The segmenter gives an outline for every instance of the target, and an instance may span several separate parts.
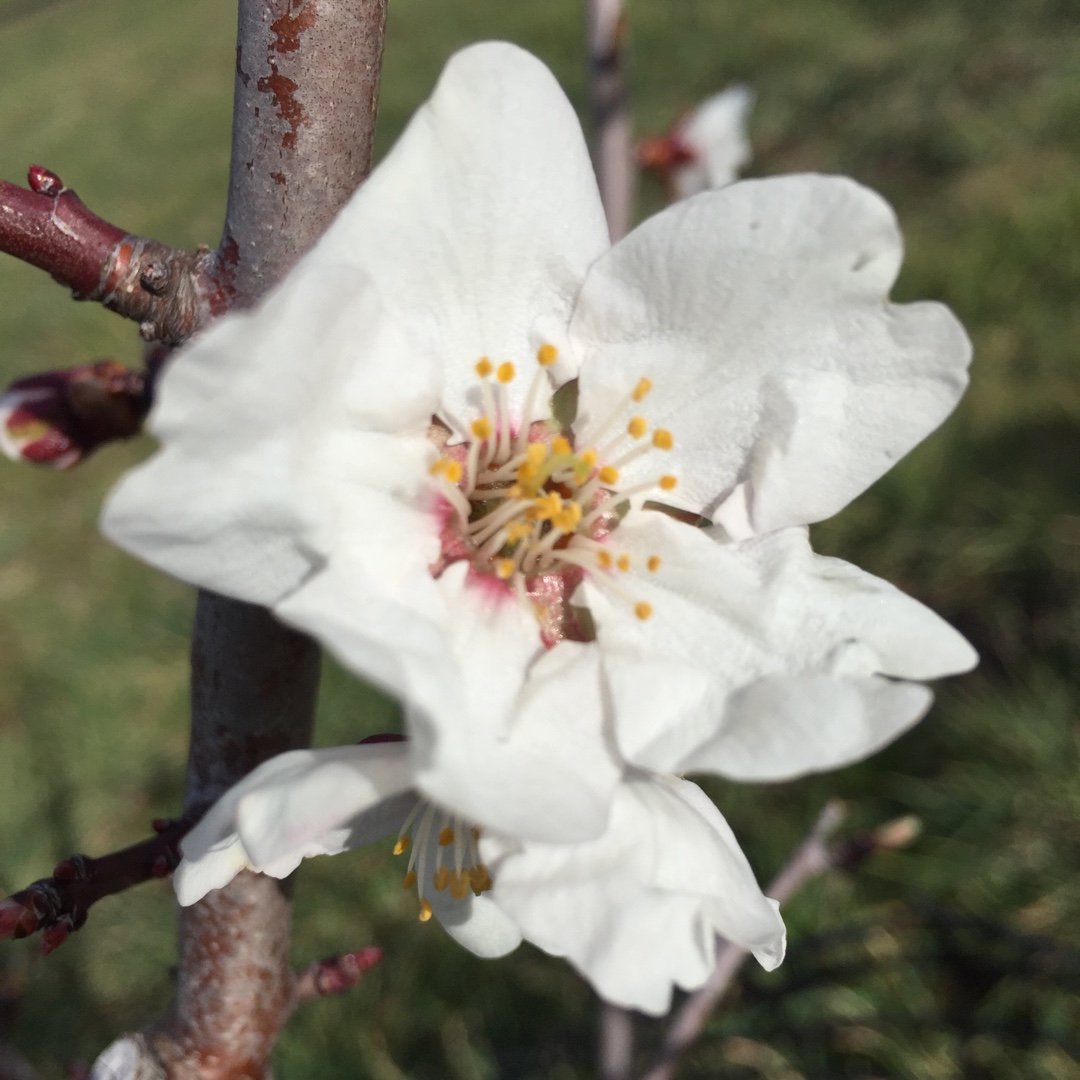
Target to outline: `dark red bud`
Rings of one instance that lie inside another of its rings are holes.
[[[54,197],[58,196],[64,191],[64,185],[58,176],[50,170],[38,165],[30,165],[28,172],[28,182],[31,189],[36,193]]]
[[[78,868],[72,860],[63,860],[54,867],[52,874],[53,878],[59,881],[69,881],[74,880],[80,876]]]
[[[43,955],[48,955],[61,946],[69,935],[70,931],[67,922],[61,921],[42,932],[40,943],[40,949]]]
[[[37,927],[37,918],[32,908],[12,898],[0,901],[0,940],[11,938],[22,938],[36,931]]]
[[[173,827],[176,823],[176,819],[164,818],[154,818],[151,824],[153,830],[157,833],[162,833]]]
[[[151,875],[155,878],[164,878],[169,876],[174,868],[169,859],[163,855],[158,855],[152,864],[151,869]]]

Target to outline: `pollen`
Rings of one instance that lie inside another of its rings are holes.
[[[575,530],[583,515],[580,504],[576,502],[568,502],[551,518],[554,527],[565,533],[570,533]]]
[[[579,456],[582,463],[590,468],[594,467],[597,462],[597,452],[593,449],[588,449]]]
[[[609,551],[603,550],[597,553],[597,563],[600,568],[606,570],[610,569],[613,563],[613,559]]]
[[[671,491],[675,489],[678,482],[677,477],[670,475],[665,475],[660,478],[659,483],[660,488],[664,491]]]
[[[634,608],[634,612],[637,618],[643,621],[648,620],[651,616],[653,612],[652,606],[648,602],[640,601],[635,604]]]
[[[447,465],[443,472],[447,480],[452,484],[456,485],[461,481],[463,474],[463,468],[460,462],[454,461],[448,461]]]
[[[515,366],[511,362],[507,361],[499,365],[496,375],[499,382],[503,384],[509,383],[514,379],[516,372]]]
[[[484,892],[492,888],[493,882],[489,871],[486,865],[482,864],[476,864],[468,872],[471,887],[475,895],[480,895]]]
[[[617,483],[619,478],[619,474],[618,470],[611,466],[605,466],[600,469],[598,474],[600,482],[607,485],[611,485]]]
[[[655,573],[660,567],[662,561],[659,555],[651,555],[647,562],[647,567],[649,571]]]
[[[553,345],[546,343],[538,348],[537,357],[538,363],[543,367],[548,367],[555,363],[558,357],[558,349]]]
[[[482,378],[486,378],[490,376],[494,370],[491,362],[488,358],[484,357],[479,360],[475,366],[475,370],[478,376]]]
[[[514,560],[509,558],[503,558],[496,561],[495,566],[496,573],[498,577],[504,580],[511,578],[516,568]]]
[[[468,873],[465,870],[457,871],[450,875],[449,889],[452,897],[458,900],[464,899],[470,890],[470,881]]]
[[[438,836],[438,841],[439,845],[445,847],[450,845],[454,842],[455,836],[454,828],[448,826],[441,829]]]
[[[628,572],[631,565],[631,560],[629,554],[622,554],[617,559],[616,564],[619,570],[623,572]]]
[[[563,500],[557,492],[552,491],[536,498],[530,510],[536,520],[544,521],[553,519],[563,508]]]
[[[433,876],[433,883],[434,887],[437,891],[441,891],[445,890],[449,882],[450,871],[447,866],[443,865],[437,868]]]
[[[427,923],[432,917],[433,912],[430,902],[426,899],[421,899],[419,913],[419,921]]]
[[[506,527],[506,534],[507,542],[511,544],[517,543],[525,539],[531,535],[533,531],[533,527],[523,522],[515,522]],[[505,562],[512,562],[512,560],[502,560]]]
[[[572,455],[572,448],[569,441],[564,437],[560,436],[553,440],[551,447],[552,453],[556,455]]]
[[[541,443],[531,443],[526,452],[526,457],[527,463],[537,469],[543,462],[547,456],[547,448]]]
[[[639,439],[646,433],[648,425],[644,417],[638,416],[634,416],[630,421],[627,427],[627,431],[630,436],[635,439]]]
[[[416,884],[417,878],[415,871],[410,870],[405,875],[402,882],[402,888],[406,890],[410,889]]]
[[[393,851],[393,855],[399,855],[404,853],[408,848],[410,844],[410,838],[407,836],[400,836],[394,846]]]
[[[664,429],[655,429],[652,441],[654,446],[659,449],[666,451],[672,450],[673,444],[673,438],[669,430]]]
[[[632,394],[632,398],[634,402],[640,402],[648,395],[654,385],[650,379],[643,377],[638,381]]]
[[[487,417],[483,417],[472,422],[471,426],[471,430],[476,439],[485,440],[491,437],[493,430],[491,422]]]

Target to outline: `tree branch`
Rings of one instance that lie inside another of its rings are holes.
[[[631,222],[636,181],[636,159],[634,154],[625,70],[626,19],[621,0],[587,0],[587,34],[589,61],[589,89],[592,126],[594,163],[612,242],[618,241],[628,230]]]
[[[918,819],[902,818],[874,830],[861,832],[846,840],[830,845],[828,840],[842,823],[845,815],[843,804],[834,799],[826,805],[806,838],[766,890],[766,894],[783,905],[805,884],[832,868],[854,873],[875,851],[905,846],[918,834]],[[671,1023],[654,1064],[641,1080],[672,1080],[682,1056],[699,1037],[716,1006],[749,955],[745,950],[726,942],[718,947],[716,965],[708,981],[685,1001]]]
[[[71,289],[76,299],[97,301],[107,308],[137,322],[143,339],[175,344],[185,340],[213,316],[224,310],[232,301],[233,274],[238,255],[235,245],[227,243],[215,252],[203,247],[194,252],[172,248],[154,240],[131,234],[93,214],[57,175],[39,166],[29,168],[29,190],[0,180],[0,249],[49,273],[55,280]]]
[[[117,852],[96,858],[76,854],[58,863],[51,877],[39,880],[0,902],[0,939],[25,937],[40,931],[42,952],[48,954],[61,945],[70,934],[83,926],[94,903],[149,880],[169,876],[180,861],[179,842],[192,826],[190,819],[155,822],[155,836]]]
[[[294,986],[294,1007],[316,999],[343,993],[357,985],[366,971],[380,962],[383,956],[383,949],[376,947],[369,947],[315,962],[298,974]]]
[[[630,1080],[634,1053],[634,1027],[633,1014],[628,1010],[607,1002],[601,1002],[601,1009],[598,1071],[600,1080]]]

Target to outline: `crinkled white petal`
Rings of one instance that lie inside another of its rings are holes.
[[[493,870],[493,898],[519,925],[526,939],[552,954],[566,957],[608,1001],[654,1014],[668,1011],[673,986],[692,989],[700,985],[712,971],[718,934],[753,951],[764,966],[774,968],[784,956],[784,929],[776,903],[764,897],[726,822],[700,790],[685,780],[638,775],[617,789],[608,830],[596,840],[578,845],[519,844],[485,836],[480,845]]]
[[[582,589],[595,621],[612,699],[619,748],[635,764],[665,772],[707,769],[733,778],[781,779],[858,760],[895,738],[925,712],[930,700],[925,688],[896,685],[878,677],[925,680],[970,669],[978,658],[965,640],[933,612],[884,582],[841,561],[813,555],[805,529],[793,528],[741,543],[721,541],[722,530],[699,530],[652,510],[631,511],[610,538],[614,550],[629,552],[633,569],[620,583],[627,595],[651,604],[653,614],[646,622],[635,617],[628,603],[587,582]],[[654,574],[644,569],[650,555],[660,555],[661,565]]]
[[[752,151],[746,131],[747,118],[754,99],[754,92],[747,85],[735,85],[706,99],[691,112],[677,128],[677,137],[698,155],[697,160],[677,166],[673,171],[672,180],[678,198],[685,198],[709,189],[726,186],[735,180],[740,169],[750,161]]]
[[[320,478],[309,463],[323,441],[359,428],[383,433],[382,458],[366,457],[368,485],[393,484],[395,461],[390,433],[418,441],[437,401],[437,365],[415,359],[403,365],[400,357],[411,354],[404,334],[383,320],[365,274],[347,266],[300,268],[255,311],[223,318],[173,359],[161,377],[150,425],[163,449],[123,478],[106,503],[101,527],[112,541],[183,580],[252,602],[272,605],[307,576],[317,561],[300,538],[334,516],[340,492],[331,491],[318,501]],[[382,378],[379,357],[399,362],[395,380]]]
[[[410,791],[411,777],[407,746],[402,742],[289,752],[270,759],[226,792],[180,844],[184,858],[174,874],[174,887],[181,905],[194,903],[213,889],[222,887],[244,868],[279,877],[289,876],[305,857],[336,853],[377,840],[398,830],[417,799]]]
[[[566,349],[565,334],[573,304],[587,268],[609,245],[605,221],[587,150],[575,112],[550,72],[540,61],[515,46],[499,42],[475,45],[451,57],[429,101],[419,110],[390,154],[359,190],[311,255],[312,261],[346,262],[369,271],[387,309],[416,333],[422,349],[443,363],[441,415],[463,432],[480,406],[474,365],[483,354],[498,362],[509,360],[531,372],[536,350],[545,341],[562,347],[562,360],[550,373],[558,384],[576,374],[576,360]],[[518,378],[510,387],[511,403],[520,408],[529,378]]]
[[[570,329],[583,353],[577,432],[584,436],[645,376],[655,388],[639,409],[651,422],[671,430],[676,446],[659,468],[677,474],[680,484],[664,501],[717,519],[737,537],[820,520],[840,510],[939,424],[951,412],[965,385],[971,345],[955,317],[938,303],[891,305],[885,302],[901,261],[901,240],[892,210],[879,196],[845,178],[806,175],[742,182],[677,203],[639,227],[591,267]],[[652,453],[625,468],[624,481],[652,479],[659,469]]]

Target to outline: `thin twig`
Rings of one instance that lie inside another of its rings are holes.
[[[602,1080],[630,1080],[633,1062],[634,1044],[634,1027],[633,1016],[630,1011],[604,1001],[601,1008],[599,1060],[599,1075]]]
[[[30,166],[28,177],[29,189],[0,180],[0,250],[48,272],[55,280],[71,289],[77,299],[92,300],[136,322],[144,339],[176,344],[187,339],[210,318],[223,311],[233,300],[233,273],[239,256],[235,243],[225,243],[217,252],[204,247],[193,252],[177,249],[148,238],[131,234],[95,215],[56,174],[39,166]]]
[[[627,23],[621,0],[587,0],[587,26],[589,65],[589,87],[592,124],[594,164],[612,241],[618,241],[628,230],[631,222],[636,179],[636,160],[633,145],[626,81],[625,47],[627,34]]]
[[[804,885],[832,868],[854,873],[874,852],[906,846],[917,836],[920,826],[917,818],[906,817],[887,823],[873,831],[861,831],[838,843],[830,844],[829,840],[842,823],[846,812],[842,802],[832,799],[824,808],[809,833],[765,892],[783,906]],[[714,970],[708,981],[687,1000],[676,1014],[668,1030],[654,1064],[641,1080],[671,1080],[682,1056],[700,1035],[711,1014],[750,954],[746,951],[726,941],[719,946]]]
[[[179,842],[193,824],[188,818],[174,821],[155,822],[156,835],[128,848],[96,858],[76,854],[58,863],[51,877],[39,880],[0,902],[0,939],[25,937],[41,931],[41,950],[47,954],[61,945],[70,934],[83,926],[94,903],[149,880],[169,876],[180,861]]]

